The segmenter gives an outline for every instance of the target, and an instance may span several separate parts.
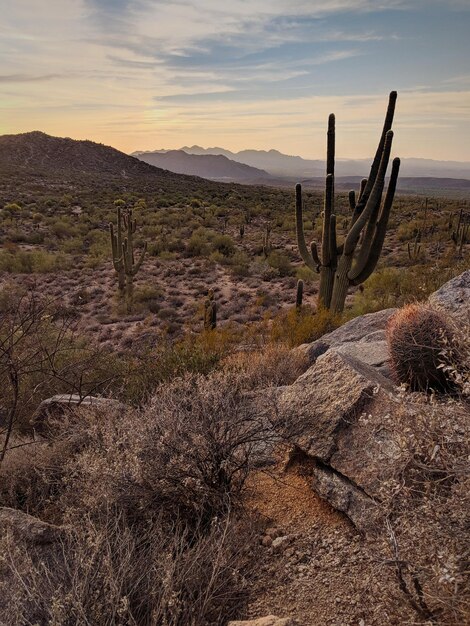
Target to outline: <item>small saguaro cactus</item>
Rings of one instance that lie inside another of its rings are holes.
[[[245,225],[243,224],[241,224],[239,228],[239,231],[240,241],[243,241],[244,236],[245,232]]]
[[[112,251],[112,258],[113,266],[118,276],[118,285],[119,295],[122,297],[125,291],[125,283],[126,283],[124,267],[122,231],[123,226],[122,215],[122,207],[126,205],[121,199],[114,202],[117,212],[117,226],[115,231],[113,223],[109,223]]]
[[[214,330],[217,325],[217,306],[216,302],[214,298],[214,293],[213,289],[209,289],[204,305],[204,330]]]
[[[126,280],[126,299],[128,312],[132,309],[133,295],[133,281],[135,276],[139,270],[144,260],[147,248],[147,242],[145,242],[140,257],[136,263],[135,261],[133,235],[135,234],[137,225],[136,221],[133,217],[132,209],[129,209],[123,217],[124,224],[127,235],[122,244],[124,269]]]
[[[461,256],[463,247],[467,242],[469,238],[470,232],[470,222],[467,224],[467,219],[463,212],[463,209],[460,209],[456,230],[452,232],[451,237],[455,245],[458,250],[459,255]]]
[[[297,283],[296,296],[296,310],[300,310],[302,306],[303,298],[304,281],[300,278]]]
[[[407,246],[408,252],[408,256],[410,260],[416,260],[419,258],[421,251],[421,231],[418,231],[412,245],[408,241]]]
[[[334,210],[335,125],[335,118],[333,114],[329,116],[327,142],[326,193],[325,194],[321,252],[317,249],[317,244],[313,241],[308,250],[303,227],[302,189],[300,184],[296,185],[296,219],[297,241],[300,255],[309,268],[320,273],[318,304],[337,314],[343,311],[348,289],[352,285],[360,285],[373,273],[381,253],[389,217],[393,202],[400,164],[400,159],[394,159],[387,193],[382,205],[382,197],[385,184],[385,177],[390,155],[393,137],[393,133],[391,129],[397,96],[396,92],[391,92],[381,138],[371,168],[369,178],[362,181],[357,200],[354,190],[349,193],[349,203],[352,214],[344,243],[337,245],[336,218]]]

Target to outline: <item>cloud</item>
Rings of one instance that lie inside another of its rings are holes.
[[[10,74],[8,75],[0,75],[0,83],[25,83],[44,82],[62,78],[64,78],[64,74],[50,74],[40,75],[14,74]]]

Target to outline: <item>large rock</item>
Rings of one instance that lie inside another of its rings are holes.
[[[470,269],[457,276],[446,283],[429,297],[429,303],[435,307],[450,314],[459,321],[470,323]]]
[[[331,349],[317,359],[316,363],[283,392],[278,403],[280,422],[287,430],[298,451],[310,460],[312,476],[312,488],[333,506],[346,514],[358,529],[365,531],[374,525],[379,514],[377,503],[380,484],[393,474],[396,468],[397,456],[392,433],[385,428],[386,416],[393,412],[393,398],[396,387],[371,366],[335,349]]]
[[[329,349],[333,347],[340,347],[344,350],[347,350],[346,344],[359,343],[381,342],[385,340],[385,336],[384,332],[388,320],[396,310],[395,308],[389,308],[381,311],[360,316],[351,320],[337,329],[323,336],[319,339],[309,344],[303,344],[297,349],[305,355],[311,365],[323,354]],[[384,348],[381,344],[377,349]],[[365,346],[363,349],[368,350]]]
[[[237,621],[233,621],[229,622],[227,626],[295,626],[296,622],[290,618],[280,618],[273,615],[268,616],[252,620]]]
[[[336,440],[340,430],[347,427],[370,401],[377,389],[381,387],[390,390],[394,389],[392,383],[371,367],[358,361],[347,355],[332,349],[317,359],[316,363],[312,366],[291,385],[286,387],[279,399],[278,406],[281,423],[285,423],[294,434],[297,446],[306,454],[327,463],[336,448]]]
[[[69,411],[84,410],[89,409],[104,410],[109,409],[117,411],[123,411],[126,409],[125,405],[115,399],[111,399],[91,396],[82,397],[77,394],[59,394],[42,401],[31,419],[31,424],[38,435],[47,436],[53,434],[54,429],[53,424],[54,420],[62,416]]]

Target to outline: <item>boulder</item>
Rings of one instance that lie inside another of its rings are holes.
[[[339,353],[348,355],[358,360],[371,366],[379,368],[385,366],[389,360],[389,355],[387,342],[384,340],[374,341],[367,336],[363,340],[356,342],[348,342],[341,344],[334,349]],[[377,333],[373,333],[373,335],[377,335]]]
[[[273,615],[268,616],[251,620],[235,621],[230,621],[227,626],[295,626],[296,622],[290,618],[280,618]]]
[[[312,488],[335,508],[345,513],[357,528],[363,531],[370,529],[375,523],[379,512],[377,502],[380,485],[396,471],[397,451],[393,438],[393,429],[388,429],[387,416],[393,413],[394,392],[397,388],[374,368],[336,349],[331,349],[317,359],[316,363],[283,392],[278,403],[280,422],[285,429],[291,429],[289,434],[298,452],[309,460],[312,476]]]
[[[30,546],[43,546],[58,542],[63,536],[63,529],[42,521],[37,518],[18,510],[6,507],[0,507],[0,536],[10,533],[16,541],[23,542]]]
[[[110,409],[117,411],[124,411],[127,407],[118,400],[91,396],[82,397],[77,394],[59,394],[42,401],[31,419],[31,424],[38,435],[47,436],[52,434],[54,429],[51,426],[51,421],[62,416],[68,411],[85,410],[90,408],[99,410]]]
[[[336,440],[340,430],[347,427],[364,408],[374,395],[376,389],[382,387],[390,391],[394,389],[392,383],[373,368],[345,354],[332,349],[318,358],[316,362],[291,385],[285,388],[278,401],[278,408],[281,424],[285,424],[295,438],[296,445],[304,453],[327,463],[336,448]]]
[[[360,316],[351,320],[335,330],[323,336],[319,339],[309,344],[304,344],[297,348],[301,353],[306,355],[308,362],[312,364],[323,354],[329,349],[333,347],[339,347],[349,343],[355,343],[359,342],[363,343],[380,342],[385,341],[385,328],[388,320],[396,310],[395,308],[389,308],[381,311]]]
[[[447,282],[439,289],[430,296],[428,300],[430,304],[439,309],[450,314],[459,321],[469,323],[470,321],[470,270],[466,270],[465,272]]]

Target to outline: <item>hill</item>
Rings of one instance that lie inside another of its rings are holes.
[[[189,154],[182,150],[173,150],[166,152],[136,152],[132,155],[144,162],[176,173],[199,176],[207,179],[220,181],[257,183],[262,182],[269,182],[272,178],[266,171],[238,162],[231,160],[224,155],[201,155]]]
[[[189,196],[199,190],[215,192],[214,183],[199,178],[174,173],[154,166],[109,146],[86,140],[54,137],[38,131],[21,134],[0,136],[0,197],[24,189],[31,191],[46,187],[49,191],[82,192],[105,188],[114,193],[123,193],[127,191],[166,193],[173,194],[184,190]]]

